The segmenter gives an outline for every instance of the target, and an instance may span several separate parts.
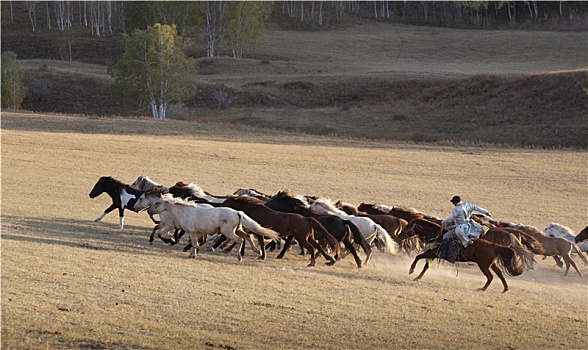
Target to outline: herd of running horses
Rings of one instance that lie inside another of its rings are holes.
[[[295,239],[302,255],[306,249],[310,257],[309,266],[315,266],[317,255],[322,255],[330,266],[351,253],[358,268],[368,265],[374,248],[384,253],[416,255],[409,271],[413,273],[417,263],[424,258],[427,262],[415,280],[421,279],[434,259],[448,259],[439,249],[445,229],[439,218],[408,208],[363,203],[356,207],[339,201],[335,203],[328,199],[293,194],[289,189],[270,196],[253,189],[240,189],[228,196],[213,196],[192,183],[179,182],[170,187],[161,185],[147,177],[141,175],[130,185],[108,176],[99,178],[89,195],[92,199],[105,192],[112,198],[112,204],[94,220],[99,222],[106,214],[117,209],[119,214],[119,229],[124,228],[124,209],[138,212],[146,210],[155,225],[151,232],[150,244],[156,234],[164,243],[177,244],[184,233],[188,234],[190,242],[184,249],[194,258],[205,245],[213,250],[224,244],[224,251],[229,253],[235,246],[237,258],[242,260],[246,241],[261,259],[266,259],[266,249],[272,249],[284,239],[283,248],[277,257],[282,258]],[[459,249],[449,262],[475,262],[488,280],[480,290],[485,291],[493,280],[492,270],[501,281],[505,292],[509,289],[503,273],[513,276],[521,275],[527,269],[533,269],[534,255],[552,256],[561,268],[565,264],[565,277],[571,265],[581,277],[581,272],[572,259],[572,254],[576,254],[588,265],[582,251],[588,251],[588,226],[575,236],[568,227],[551,222],[543,231],[531,226],[499,221],[480,215],[471,218],[489,229],[483,236],[464,248]],[[364,259],[359,256],[358,251],[363,251]],[[253,238],[257,239],[259,247],[255,245]]]

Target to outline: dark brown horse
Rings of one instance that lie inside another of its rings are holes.
[[[365,212],[359,210],[354,206],[350,204],[339,201],[334,205],[345,212],[350,215],[368,217],[378,224],[383,227],[396,242],[400,245],[401,241],[398,237],[404,228],[409,222],[401,218],[390,215],[384,214],[369,214]]]
[[[223,206],[230,207],[244,212],[264,227],[270,227],[274,230],[279,233],[280,237],[287,237],[291,235],[298,241],[301,246],[305,248],[310,252],[311,260],[309,267],[316,266],[315,255],[315,248],[330,262],[326,265],[331,265],[336,262],[340,252],[339,242],[325,229],[317,219],[310,217],[305,217],[298,214],[275,211],[264,205],[264,202],[252,197],[244,196],[230,196],[223,202]],[[334,253],[335,257],[330,257],[315,239],[315,234],[319,237],[326,240]],[[260,241],[262,253],[261,259],[265,259],[265,249],[264,242]]]
[[[279,192],[268,200],[265,205],[272,209],[283,212],[300,214],[306,217],[314,217],[339,241],[343,243],[348,252],[342,254],[341,258],[345,258],[346,254],[351,253],[355,260],[357,267],[360,268],[367,265],[372,255],[372,251],[370,246],[354,224],[348,220],[345,220],[335,215],[322,215],[314,213],[308,209],[308,205],[301,200],[295,197],[293,193],[289,190]],[[363,263],[359,257],[353,243],[357,244],[364,250],[366,257]],[[284,244],[284,248],[278,257],[283,256],[290,242],[289,237]]]
[[[578,243],[588,240],[588,226],[587,226],[579,232],[575,237],[575,242]]]

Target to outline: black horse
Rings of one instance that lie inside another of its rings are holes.
[[[94,220],[96,222],[100,221],[105,215],[118,208],[120,224],[116,227],[121,230],[124,226],[124,210],[128,209],[136,212],[133,207],[137,200],[144,192],[132,188],[128,185],[121,182],[109,176],[102,176],[97,182],[89,194],[89,197],[93,199],[105,192],[112,198],[112,205],[105,209],[103,213]],[[152,216],[151,219],[156,222]]]
[[[349,252],[353,255],[358,268],[362,267],[362,262],[358,255],[354,246],[351,241],[353,241],[362,247],[366,255],[366,259],[363,265],[367,265],[371,257],[372,251],[370,246],[358,229],[356,225],[349,221],[334,215],[321,215],[314,213],[307,208],[302,201],[296,198],[288,191],[280,191],[264,204],[268,207],[278,211],[300,214],[307,217],[315,217],[338,241],[343,243]],[[286,239],[283,249],[277,258],[283,257],[294,237],[290,236]],[[350,233],[353,235],[352,240]]]

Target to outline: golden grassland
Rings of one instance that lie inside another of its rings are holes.
[[[243,186],[271,194],[286,188],[302,194],[311,194],[352,203],[371,202],[410,206],[442,218],[451,211],[450,197],[456,194],[490,210],[497,219],[544,227],[552,220],[578,231],[586,225],[587,165],[586,152],[472,147],[432,147],[252,129],[241,125],[119,118],[98,118],[2,112],[2,349],[345,349],[583,349],[587,341],[587,279],[571,271],[567,278],[551,259],[539,260],[537,268],[518,277],[506,277],[511,289],[505,295],[497,278],[485,293],[475,291],[486,280],[475,265],[435,264],[419,283],[407,273],[412,257],[388,256],[377,252],[371,265],[359,270],[349,257],[330,267],[307,268],[308,256],[298,256],[295,248],[279,261],[273,252],[266,261],[257,261],[249,248],[241,264],[232,253],[204,252],[193,261],[177,246],[169,247],[158,241],[150,246],[147,239],[152,225],[146,214],[127,212],[124,230],[113,229],[118,220],[114,211],[98,223],[92,222],[111,202],[105,195],[92,200],[87,195],[99,176],[109,175],[127,183],[144,174],[167,186],[179,181],[194,182],[212,194],[226,195]],[[584,274],[588,270],[575,258]]]

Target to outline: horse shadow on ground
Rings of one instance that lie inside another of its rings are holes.
[[[156,241],[153,245],[149,245],[148,240],[152,227],[125,225],[123,230],[115,229],[113,224],[109,223],[95,222],[91,220],[77,220],[61,218],[51,218],[8,216],[2,215],[2,240],[11,240],[39,244],[49,244],[88,249],[153,255],[157,250],[173,248],[161,242]],[[181,248],[179,244],[177,250],[181,253]]]

